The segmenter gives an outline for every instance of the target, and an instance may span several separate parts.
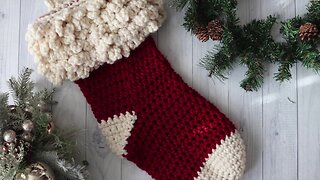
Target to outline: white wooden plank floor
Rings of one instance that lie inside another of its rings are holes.
[[[247,146],[247,167],[244,180],[318,180],[320,176],[320,120],[318,115],[320,106],[320,76],[309,70],[304,69],[298,64],[292,69],[293,79],[280,85],[272,78],[277,67],[269,64],[265,76],[265,82],[262,89],[257,92],[247,93],[239,87],[239,83],[243,77],[246,69],[237,65],[230,74],[230,78],[224,82],[207,78],[207,72],[199,67],[199,59],[214,46],[215,42],[201,43],[185,31],[181,25],[183,21],[183,14],[175,11],[169,7],[169,0],[165,0],[168,17],[166,22],[159,32],[153,35],[159,48],[168,59],[174,68],[183,78],[187,83],[216,105],[219,109],[232,119],[240,130]],[[78,149],[76,156],[79,161],[86,160],[90,163],[89,169],[92,180],[146,180],[152,178],[131,163],[117,157],[111,153],[98,131],[96,122],[90,109],[77,86],[69,81],[62,86],[58,87],[55,99],[60,102],[55,108],[54,115],[58,126],[65,129],[74,128],[82,129],[75,139]],[[16,76],[23,67],[29,67],[36,69],[32,56],[29,55],[24,37],[29,23],[42,14],[46,12],[46,8],[41,0],[0,0],[0,91],[7,91],[6,80],[11,76]],[[306,12],[305,6],[310,0],[239,0],[238,14],[243,24],[250,20],[264,18],[270,14],[276,14],[282,19],[289,18]],[[39,87],[51,87],[50,83],[37,73],[33,73],[33,78]]]

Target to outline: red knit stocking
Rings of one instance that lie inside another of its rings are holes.
[[[91,73],[89,78],[76,81],[91,107],[102,131],[108,143],[113,151],[133,162],[139,167],[144,170],[157,180],[179,180],[200,179],[204,180],[239,179],[243,173],[245,165],[245,152],[243,142],[234,126],[217,108],[202,97],[195,91],[186,85],[170,66],[168,62],[157,49],[151,37],[149,37],[127,58],[117,61],[112,65],[106,64]]]

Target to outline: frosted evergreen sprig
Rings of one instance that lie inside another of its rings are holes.
[[[0,152],[0,179],[2,179],[9,180],[14,178],[16,174],[20,169],[25,156],[25,153],[23,145],[19,145],[17,149],[18,149],[18,153],[16,152],[16,148],[13,147],[9,148],[7,153],[3,152]]]
[[[34,158],[51,166],[55,173],[57,179],[81,180],[85,180],[88,174],[87,170],[85,165],[76,164],[74,160],[74,159],[69,160],[63,159],[59,156],[57,152],[53,151],[49,151],[47,152],[41,152],[37,154],[36,154]]]
[[[9,79],[8,84],[11,92],[0,94],[0,131],[1,135],[7,130],[11,130],[17,133],[17,139],[13,142],[4,142],[2,135],[0,138],[0,142],[2,145],[0,149],[0,179],[5,179],[7,180],[16,179],[16,175],[27,171],[29,165],[38,162],[48,163],[57,175],[57,179],[78,179],[83,180],[87,177],[86,168],[85,166],[76,164],[72,156],[72,153],[74,149],[74,144],[70,138],[70,134],[76,135],[74,132],[66,133],[62,133],[58,129],[53,132],[48,133],[48,124],[53,121],[51,110],[51,105],[56,103],[52,99],[54,91],[46,89],[38,91],[34,91],[35,84],[32,82],[30,77],[32,72],[32,70],[27,68],[22,70],[18,78],[13,77]],[[22,124],[28,120],[31,121],[34,125],[32,132],[33,140],[29,141],[20,140],[23,132]],[[9,95],[12,95],[14,101],[14,105],[9,105],[8,102]]]

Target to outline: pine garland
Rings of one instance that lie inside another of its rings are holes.
[[[264,64],[269,63],[278,64],[278,72],[274,73],[274,77],[277,81],[281,82],[292,79],[291,69],[297,62],[301,62],[304,67],[319,72],[320,68],[320,56],[319,49],[320,35],[318,30],[320,29],[320,0],[312,0],[307,7],[308,12],[302,17],[298,16],[281,22],[281,27],[280,32],[285,42],[279,42],[275,41],[271,34],[272,27],[278,22],[275,16],[270,16],[263,20],[254,20],[247,24],[242,26],[239,25],[239,19],[236,15],[237,0],[174,0],[173,5],[179,11],[187,7],[183,25],[187,31],[197,35],[198,28],[208,28],[208,24],[213,20],[219,19],[223,25],[223,31],[220,43],[201,60],[201,66],[209,71],[209,77],[213,76],[222,79],[226,79],[229,72],[237,61],[247,67],[246,77],[242,81],[240,86],[247,91],[256,91],[262,86],[265,69]]]
[[[29,169],[31,165],[40,162],[50,166],[56,179],[77,180],[85,180],[87,176],[86,165],[80,165],[76,164],[72,156],[74,144],[70,138],[70,133],[63,133],[57,129],[48,132],[48,126],[52,121],[52,114],[49,107],[53,104],[52,97],[54,92],[46,89],[34,93],[34,83],[29,79],[32,72],[32,69],[24,69],[17,79],[12,77],[8,82],[10,89],[10,93],[0,94],[0,153],[0,179],[4,179],[8,180],[13,179],[18,180],[28,178]],[[33,126],[31,133],[32,135],[32,140],[23,139],[23,133],[27,132],[23,127],[23,123],[27,121],[32,122]],[[14,141],[10,142],[5,140],[5,134],[8,130],[16,133]],[[8,100],[9,94],[13,96],[14,100],[14,105],[9,105]]]

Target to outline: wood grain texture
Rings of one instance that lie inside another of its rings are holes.
[[[87,105],[87,116],[86,126],[87,130],[86,139],[86,156],[89,163],[89,169],[90,175],[92,180],[121,180],[121,159],[111,152],[102,135],[97,125],[98,125],[89,105]]]
[[[28,25],[34,21],[37,18],[47,11],[47,9],[44,3],[39,3],[38,0],[29,0],[27,1],[21,1],[20,20],[20,28],[19,33],[20,37],[19,44],[19,67],[18,65],[19,70],[21,70],[26,67],[36,70],[36,65],[34,62],[34,59],[28,51],[27,43],[25,39],[25,35],[27,31]],[[51,85],[47,79],[43,76],[42,76],[36,71],[32,74],[32,79],[37,83],[36,87],[38,88],[51,87]]]
[[[61,86],[56,88],[56,92],[53,99],[59,103],[53,107],[53,114],[56,126],[60,129],[67,133],[72,133],[72,137],[76,144],[76,149],[74,153],[75,158],[80,162],[84,161],[86,158],[86,146],[85,142],[86,136],[86,126],[85,128],[86,120],[86,103],[85,99],[79,89],[74,83],[70,82],[66,82]]]
[[[19,49],[19,40],[20,42],[19,34],[20,12],[20,0],[1,0],[0,13],[0,27],[1,25],[0,32],[0,92],[8,91],[7,83],[6,83],[8,79],[12,76],[18,76]],[[13,103],[13,100],[10,96],[10,103]]]
[[[266,77],[263,89],[263,132],[264,136],[263,145],[263,179],[272,179],[277,180],[288,179],[293,180],[297,179],[297,144],[297,104],[296,69],[295,65],[291,70],[292,78],[290,81],[280,84],[274,80],[273,76],[277,70],[277,66],[273,65],[269,65],[266,73]],[[274,0],[262,0],[262,17],[265,18],[270,14],[276,14],[280,20],[284,20],[287,18],[291,18],[295,16],[295,1],[293,0],[284,1]],[[280,40],[278,30],[280,30],[276,27],[275,39]]]
[[[304,68],[299,64],[292,69],[293,79],[281,85],[272,78],[277,69],[276,65],[266,65],[265,82],[262,89],[257,92],[247,93],[239,87],[239,83],[244,77],[246,67],[234,66],[234,70],[230,72],[229,79],[223,82],[207,77],[207,72],[199,66],[200,59],[206,54],[207,50],[212,50],[217,42],[210,41],[205,43],[201,43],[181,26],[183,22],[183,12],[179,13],[169,6],[170,0],[164,0],[167,12],[167,20],[158,33],[152,34],[159,48],[175,69],[188,84],[213,103],[235,123],[244,138],[247,150],[247,168],[243,180],[318,180],[320,175],[320,122],[317,114],[320,106],[320,76],[311,71]],[[75,140],[78,148],[75,154],[78,161],[89,160],[90,180],[151,180],[150,176],[131,163],[114,155],[109,149],[98,128],[97,123],[88,104],[77,86],[71,82],[67,82],[58,88],[54,99],[60,102],[54,109],[54,115],[57,125],[66,131],[72,129],[82,129],[77,132]],[[42,1],[36,0],[0,0],[0,91],[8,90],[5,81],[11,76],[17,76],[19,70],[26,67],[36,68],[33,58],[28,52],[24,36],[28,25],[47,10]],[[276,14],[281,19],[290,18],[297,14],[301,15],[306,11],[305,6],[310,0],[239,0],[238,14],[243,24],[253,19],[265,18],[268,14]],[[37,83],[37,87],[51,87],[50,83],[38,73],[34,73],[32,77]],[[274,33],[275,37],[279,39],[279,34]]]
[[[230,75],[229,96],[229,116],[236,124],[241,134],[244,139],[246,145],[247,155],[247,171],[243,179],[263,179],[262,170],[262,157],[263,149],[262,145],[263,140],[262,117],[262,89],[257,92],[247,92],[239,87],[239,83],[245,78],[245,72],[247,71],[247,67],[238,65],[236,65]],[[240,18],[240,23],[245,24],[249,22],[254,19],[261,19],[261,0],[244,0],[239,4],[238,9],[238,15]]]
[[[195,37],[192,38],[192,87],[200,94],[207,99],[209,98],[209,83],[208,72],[204,71],[202,67],[200,67],[200,62],[201,60],[207,52],[207,51],[211,50],[212,47],[214,47],[214,42],[210,40],[208,42],[204,43],[201,42]],[[197,48],[193,48],[194,47],[199,47]]]
[[[167,14],[167,18],[164,24],[158,32],[158,47],[168,60],[176,72],[180,74],[185,82],[190,86],[192,86],[192,69],[193,71],[192,64],[192,37],[190,33],[186,32],[182,26],[184,13],[177,13],[174,8],[170,8],[170,1],[166,0],[165,2],[165,6]]]
[[[320,94],[320,77],[313,72],[304,68],[299,63],[297,71],[298,100],[297,98],[298,110],[298,173],[298,179],[319,179],[320,174],[319,170],[320,164],[320,124],[319,120]],[[300,0],[296,2],[296,6],[297,14],[300,15],[304,14],[306,11],[305,6],[308,4],[309,0]]]

